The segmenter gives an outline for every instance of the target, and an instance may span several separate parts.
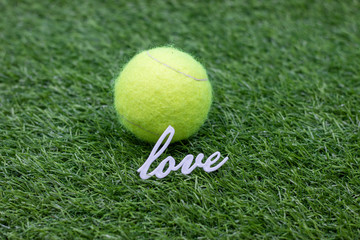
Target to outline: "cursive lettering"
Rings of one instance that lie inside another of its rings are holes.
[[[191,154],[186,155],[180,163],[177,166],[175,160],[172,156],[167,156],[152,172],[148,173],[150,167],[152,163],[160,157],[164,152],[170,143],[175,133],[175,129],[170,125],[159,138],[144,164],[137,170],[139,172],[142,179],[147,179],[154,175],[159,178],[163,178],[167,176],[171,171],[178,171],[181,167],[181,173],[186,175],[189,174],[197,167],[203,168],[207,172],[212,172],[220,168],[229,159],[226,156],[221,162],[214,166],[213,165],[219,160],[221,155],[218,151],[209,156],[204,164],[203,162],[204,154],[200,153],[196,156],[194,164],[194,156]],[[160,147],[162,143],[166,137],[168,137],[162,147]],[[167,167],[166,171],[164,169]]]

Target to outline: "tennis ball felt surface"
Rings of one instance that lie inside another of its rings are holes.
[[[172,142],[186,139],[196,132],[205,121],[211,105],[212,99],[212,89],[206,71],[203,66],[188,54],[174,48],[168,47],[160,47],[145,51],[134,56],[125,66],[115,82],[114,96],[115,106],[122,124],[135,135],[139,138],[148,142],[152,143],[156,142],[166,128],[170,125],[175,128],[175,134]]]

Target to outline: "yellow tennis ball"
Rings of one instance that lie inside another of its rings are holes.
[[[121,123],[136,136],[141,139],[152,143],[156,142],[166,128],[170,125],[175,128],[175,134],[172,142],[186,139],[196,132],[204,122],[207,117],[212,101],[212,89],[206,71],[203,66],[190,55],[172,47],[160,47],[145,51],[134,56],[125,66],[115,82],[114,95],[115,107],[118,113]]]

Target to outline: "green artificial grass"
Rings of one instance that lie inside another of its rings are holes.
[[[289,1],[93,1],[34,1],[0,0],[0,239],[266,239],[360,239],[360,233],[360,10],[360,2],[356,0],[332,1],[293,0]],[[153,146],[138,140],[119,124],[113,105],[112,84],[121,68],[135,53],[153,46],[173,45],[195,56],[207,68],[214,92],[214,101],[207,121],[197,134],[187,140],[171,145],[161,160],[170,154],[179,162],[187,154],[205,153],[206,157],[216,151],[231,159],[216,172],[208,173],[199,168],[186,177],[177,171],[162,179],[141,180],[136,170],[144,163]]]

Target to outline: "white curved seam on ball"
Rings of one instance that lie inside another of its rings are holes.
[[[120,115],[124,120],[137,127],[143,130],[144,131],[145,131],[153,135],[158,136],[157,134],[144,128],[137,124],[130,121],[126,118],[124,116]]]
[[[167,64],[160,61],[151,55],[150,54],[149,52],[146,52],[148,56],[157,62],[173,70],[174,71],[184,75],[185,76],[193,79],[197,81],[207,81],[207,79],[199,79],[187,74],[180,71],[174,68]]]

